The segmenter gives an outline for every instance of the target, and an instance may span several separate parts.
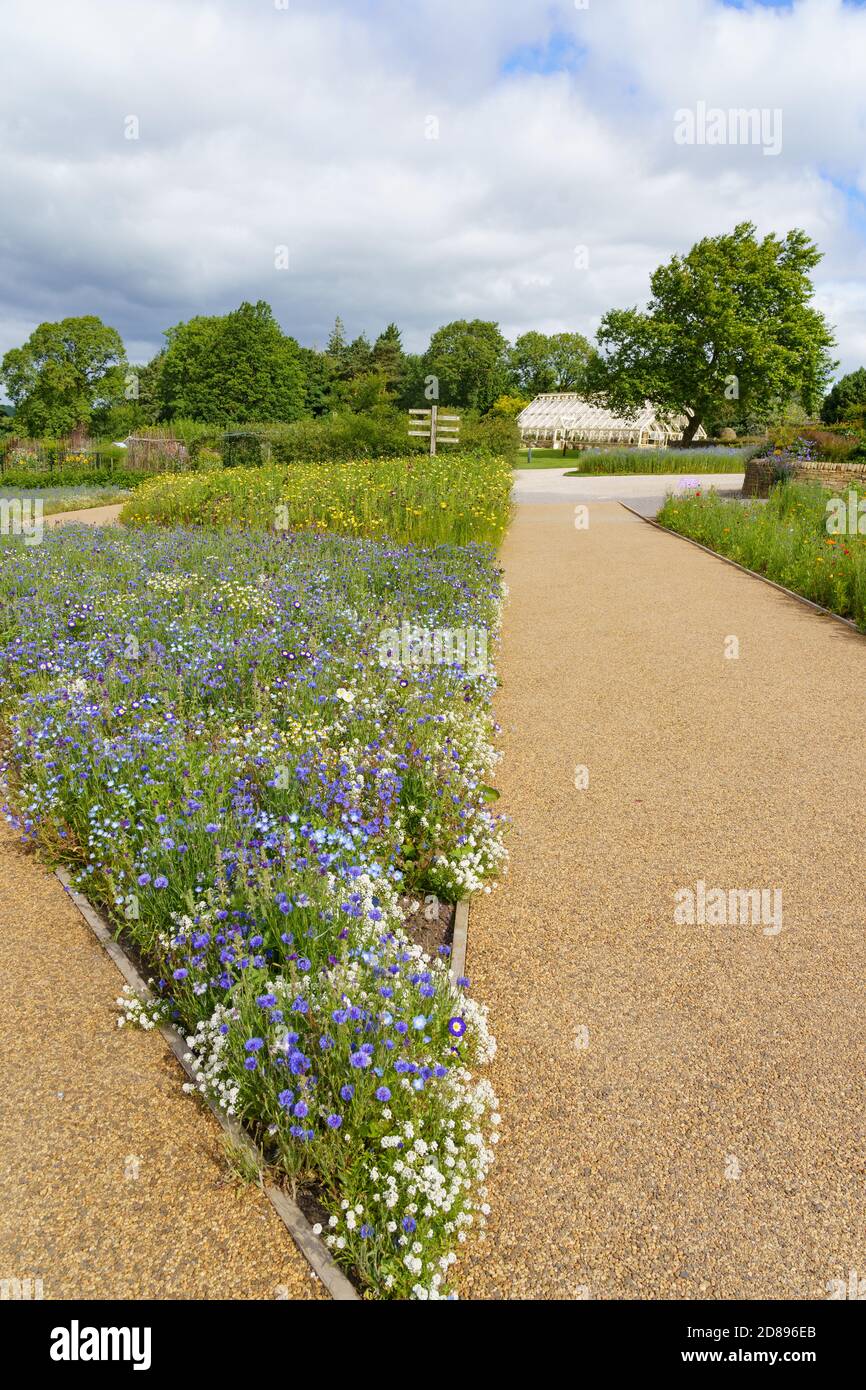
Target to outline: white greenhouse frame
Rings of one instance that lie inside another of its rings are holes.
[[[636,447],[661,447],[680,437],[687,423],[685,417],[662,418],[656,408],[649,402],[630,419],[618,416],[603,407],[590,404],[575,393],[551,393],[538,396],[516,417],[524,445],[560,449],[581,445],[621,444]],[[706,431],[700,426],[694,438],[706,439]]]

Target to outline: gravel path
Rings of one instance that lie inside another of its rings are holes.
[[[491,1076],[503,1102],[503,1138],[490,1182],[491,1224],[485,1242],[469,1246],[460,1272],[463,1296],[482,1298],[827,1299],[827,1281],[866,1273],[866,1024],[864,894],[866,640],[674,537],[660,534],[612,503],[591,503],[589,530],[574,529],[572,505],[521,505],[503,551],[510,596],[506,610],[499,717],[503,726],[502,807],[513,817],[511,874],[501,889],[472,905],[468,965],[475,992],[491,1005],[500,1050]],[[709,887],[783,889],[783,930],[772,936],[757,926],[676,926],[673,893],[701,880]],[[575,766],[589,768],[589,789],[575,789]],[[725,659],[724,642],[739,637],[739,659]]]
[[[69,522],[83,522],[88,524],[99,525],[113,524],[117,523],[123,504],[112,504],[101,506],[50,514],[44,517],[44,525],[60,525]]]
[[[180,1089],[185,1077],[159,1034],[117,1028],[114,1003],[124,983],[57,882],[3,825],[0,829],[0,1271],[0,1279],[42,1278],[45,1299],[298,1299],[324,1296],[263,1193],[233,1178],[223,1156],[221,1132],[210,1115]]]

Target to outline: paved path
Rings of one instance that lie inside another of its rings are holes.
[[[84,522],[88,524],[101,525],[117,523],[123,504],[112,504],[108,505],[51,514],[44,517],[44,525],[58,525],[70,522]]]
[[[866,1273],[866,910],[864,890],[866,640],[678,539],[659,533],[614,504],[591,504],[589,531],[574,530],[571,505],[521,505],[503,551],[509,587],[498,714],[504,727],[503,808],[514,818],[511,873],[504,886],[472,907],[468,963],[474,991],[491,1005],[500,1049],[492,1075],[503,1102],[503,1138],[490,1182],[491,1228],[461,1263],[465,1297],[827,1299],[827,1281]],[[757,926],[675,926],[673,893],[700,880],[710,888],[782,887],[784,928],[774,937]],[[575,765],[589,767],[589,789],[575,790]],[[740,659],[724,659],[724,640],[739,637]]]
[[[607,500],[624,501],[646,516],[654,516],[661,506],[667,494],[696,484],[734,495],[741,494],[744,473],[627,475],[567,477],[568,468],[550,469],[515,469],[514,496],[518,503],[570,501],[574,503]]]

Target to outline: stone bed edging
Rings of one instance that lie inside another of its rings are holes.
[[[315,1232],[299,1206],[286,1192],[272,1184],[263,1184],[262,1190],[304,1259],[335,1301],[362,1301],[355,1287],[333,1260],[325,1244]],[[131,959],[114,936],[106,919],[74,885],[66,869],[57,868],[54,874],[75,907],[126,982],[145,1000],[153,1001],[155,997]],[[186,1060],[188,1049],[185,1038],[178,1029],[168,1023],[160,1023],[157,1028],[186,1075],[196,1086],[195,1093],[207,1106],[223,1133],[258,1164],[260,1156],[257,1148],[237,1120],[227,1115],[199,1091],[195,1071]],[[469,899],[462,899],[455,904],[450,975],[452,983],[465,974],[468,937]]]
[[[327,1248],[295,1201],[287,1194],[272,1184],[264,1184],[262,1190],[312,1271],[320,1280],[335,1301],[361,1301],[360,1296],[350,1281],[333,1260]],[[72,902],[127,983],[145,1000],[153,1000],[154,996],[132,961],[115,938],[106,920],[74,886],[66,870],[60,868],[53,871]],[[196,1085],[195,1093],[208,1107],[221,1129],[233,1143],[259,1162],[259,1151],[237,1121],[223,1112],[198,1090],[195,1071],[185,1059],[189,1049],[182,1034],[170,1024],[158,1024],[158,1029],[185,1073]]]

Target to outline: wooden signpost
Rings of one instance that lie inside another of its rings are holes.
[[[458,443],[460,419],[458,415],[439,415],[437,405],[427,409],[413,409],[409,410],[410,424],[422,427],[408,430],[409,436],[421,437],[429,440],[429,452],[432,457],[437,453],[437,443]]]

